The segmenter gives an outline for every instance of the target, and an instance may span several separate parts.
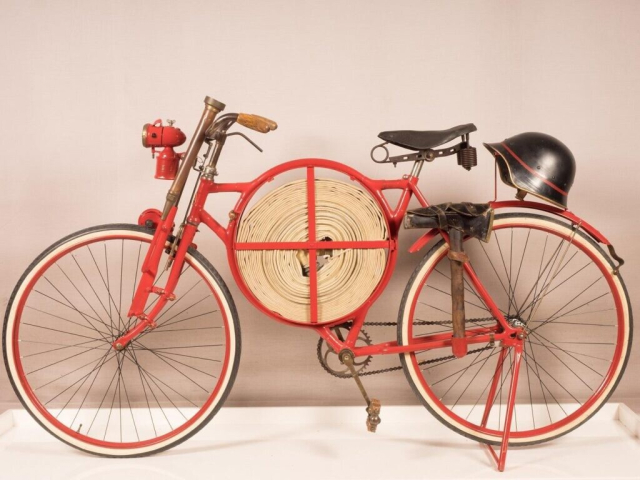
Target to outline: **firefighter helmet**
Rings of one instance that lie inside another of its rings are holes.
[[[518,198],[522,199],[526,193],[530,193],[563,208],[567,208],[567,197],[574,180],[576,168],[574,156],[564,144],[552,136],[541,133],[527,132],[509,138],[499,143],[483,144],[495,156],[502,181],[518,190]]]

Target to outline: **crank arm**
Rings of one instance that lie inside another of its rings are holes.
[[[341,352],[339,357],[342,363],[347,366],[359,389],[367,405],[367,409],[366,410],[368,415],[366,423],[369,432],[375,433],[378,425],[382,422],[379,415],[381,407],[381,402],[377,399],[370,399],[354,365],[354,356],[352,352],[346,349],[345,351]]]

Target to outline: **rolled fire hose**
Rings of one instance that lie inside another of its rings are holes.
[[[293,322],[310,323],[310,289],[308,273],[309,254],[307,250],[237,250],[236,255],[239,269],[246,285],[260,303],[270,310]],[[318,323],[326,323],[351,313],[368,299],[378,284],[384,272],[387,260],[386,249],[317,250],[318,306]],[[330,179],[315,179],[316,240],[351,241],[387,240],[388,235],[384,214],[372,197],[362,189],[347,183]],[[260,199],[241,219],[236,236],[237,242],[308,242],[308,222],[306,180],[299,180],[281,186]]]

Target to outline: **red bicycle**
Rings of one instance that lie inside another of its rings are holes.
[[[380,402],[368,396],[361,380],[376,355],[398,355],[407,379],[424,406],[446,426],[475,441],[502,446],[499,456],[490,448],[502,471],[508,446],[539,444],[565,434],[588,420],[609,398],[623,374],[631,347],[632,321],[630,304],[612,245],[597,229],[565,208],[573,171],[547,171],[574,162],[553,137],[530,133],[490,146],[503,180],[518,189],[518,200],[476,204],[430,205],[417,186],[423,164],[454,154],[467,170],[477,163],[469,138],[473,124],[435,132],[382,132],[383,141],[410,149],[414,153],[376,160],[382,163],[412,163],[411,173],[394,180],[374,180],[339,162],[310,158],[283,163],[247,183],[217,183],[215,178],[224,141],[241,132],[228,132],[235,123],[263,133],[276,129],[275,122],[251,114],[220,114],[225,105],[207,96],[203,115],[184,155],[173,150],[187,139],[178,128],[158,121],[143,128],[143,144],[157,155],[156,177],[174,179],[163,210],[145,210],[137,223],[94,226],[63,238],[41,254],[21,277],[8,304],[3,333],[4,359],[14,390],[29,413],[54,436],[74,447],[99,455],[121,457],[147,455],[171,448],[196,433],[217,413],[232,387],[237,372],[241,345],[237,311],[224,281],[198,249],[193,238],[206,225],[224,242],[233,277],[243,294],[259,310],[278,321],[315,331],[320,337],[317,354],[323,367],[336,377],[356,379],[366,401],[370,431],[379,423]],[[405,226],[428,229],[408,251],[415,252],[432,243],[407,284],[396,322],[366,322],[367,313],[389,282],[398,257],[398,235],[404,218]],[[208,195],[223,192],[240,194],[225,227],[204,209]],[[191,170],[199,175],[183,221],[176,227],[177,207]],[[374,344],[366,328],[397,326],[397,338]],[[399,190],[399,201],[392,207],[385,196],[385,190]],[[527,192],[556,204],[524,201]],[[278,186],[260,200],[256,193],[273,184]],[[413,195],[423,208],[406,212]],[[458,145],[436,149],[460,136]],[[565,163],[549,161],[555,151]],[[542,162],[536,167],[528,160],[532,155]]]

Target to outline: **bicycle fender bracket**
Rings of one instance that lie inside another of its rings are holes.
[[[610,254],[613,259],[618,262],[618,265],[614,267],[613,271],[611,272],[615,275],[618,275],[619,271],[619,269],[623,266],[625,262],[622,258],[618,256],[612,244],[608,244],[607,246]]]

